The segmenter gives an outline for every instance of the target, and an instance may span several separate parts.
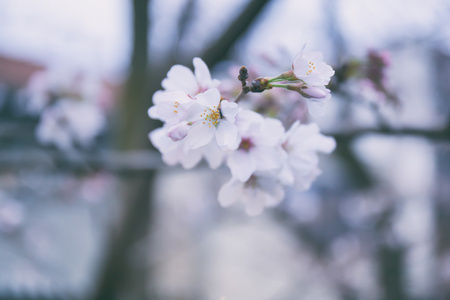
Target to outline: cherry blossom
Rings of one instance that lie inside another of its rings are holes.
[[[81,101],[77,99],[63,98],[53,105],[44,110],[41,116],[36,132],[37,139],[44,144],[52,144],[63,150],[67,150],[73,148],[75,144],[85,147],[91,145],[95,137],[99,134],[106,124],[106,120],[102,112],[92,103],[85,101]]]
[[[211,169],[217,169],[222,163],[227,153],[221,149],[215,140],[213,140],[206,145],[195,149],[189,149],[187,146],[186,139],[175,141],[169,137],[168,130],[169,130],[168,125],[154,130],[149,134],[149,138],[152,143],[162,154],[162,158],[165,163],[172,166],[179,163],[186,169],[190,169],[196,166],[204,157]]]
[[[187,169],[194,167],[204,158],[212,169],[219,167],[225,159],[231,173],[231,179],[220,188],[218,199],[221,206],[228,206],[239,201],[244,204],[246,213],[250,215],[260,214],[265,208],[278,205],[283,199],[286,187],[293,186],[299,190],[306,190],[320,173],[318,166],[318,152],[329,153],[336,147],[334,139],[321,135],[316,124],[302,125],[297,120],[286,133],[282,120],[287,124],[293,123],[290,117],[295,111],[291,104],[290,112],[283,116],[280,112],[285,109],[288,102],[277,99],[285,98],[285,94],[274,92],[269,101],[276,104],[267,107],[267,101],[260,101],[259,105],[241,104],[240,100],[249,92],[259,95],[266,90],[278,88],[285,93],[289,90],[296,91],[307,101],[310,112],[316,114],[321,112],[320,108],[331,98],[330,90],[325,87],[334,73],[333,69],[324,62],[320,52],[302,52],[294,60],[293,69],[274,78],[258,77],[249,84],[246,67],[239,68],[239,78],[242,90],[234,101],[225,100],[216,87],[218,82],[212,79],[206,64],[199,58],[194,59],[195,72],[183,66],[177,65],[172,68],[162,83],[164,90],[156,92],[153,97],[153,106],[148,109],[149,116],[164,122],[163,127],[154,130],[148,135],[151,142],[162,154],[163,161],[170,165],[180,164]],[[248,108],[258,109],[258,111],[285,119],[269,118]],[[251,96],[246,100],[256,100]]]
[[[187,113],[186,121],[192,125],[186,136],[189,149],[196,149],[209,143],[215,137],[219,146],[228,149],[236,149],[239,144],[238,128],[235,124],[235,117],[238,111],[238,107],[236,103],[221,100],[220,92],[216,89],[212,89],[197,95],[196,99],[190,107]]]
[[[88,99],[106,111],[111,105],[111,95],[98,74],[82,72],[70,69],[60,68],[52,68],[46,70],[33,73],[25,87],[20,92],[19,102],[24,113],[37,116],[43,112],[45,108],[52,105],[61,98],[71,98]]]
[[[173,92],[182,91],[191,96],[194,96],[207,90],[212,88],[216,88],[220,83],[220,81],[211,78],[209,69],[202,59],[195,57],[193,60],[193,64],[195,69],[193,73],[187,66],[178,65],[174,65],[169,71],[166,78],[161,83],[166,92]]]
[[[331,78],[335,72],[330,65],[326,64],[323,60],[323,56],[321,52],[313,52],[301,51],[295,58],[292,65],[293,71],[296,77],[304,82],[310,86],[324,86],[328,84]]]
[[[301,191],[309,188],[311,184],[320,173],[318,166],[318,152],[327,153],[331,153],[334,149],[336,144],[334,139],[320,134],[319,127],[315,124],[302,125],[298,122],[295,122],[283,137],[282,147],[285,152],[286,156],[282,170],[280,173],[280,178],[285,185],[294,185],[295,188]]]
[[[254,216],[262,213],[265,207],[272,207],[278,205],[283,200],[285,192],[283,187],[276,178],[262,174],[255,174],[249,178],[245,183],[235,178],[231,178],[228,182],[223,185],[219,191],[218,200],[221,205],[225,207],[229,206],[239,201],[243,202],[245,206],[245,210],[248,215]]]
[[[236,124],[238,125],[241,141],[237,150],[230,154],[227,160],[227,164],[231,171],[233,177],[236,178],[242,182],[246,182],[254,172],[272,170],[281,167],[280,142],[284,132],[284,128],[282,124],[279,120],[270,118],[264,118],[260,115],[252,111],[247,110],[243,110],[236,116]]]
[[[155,104],[148,109],[148,116],[154,119],[158,119],[170,125],[175,125],[181,122],[186,118],[188,109],[193,103],[193,98],[184,92],[182,91],[171,92],[167,92],[157,91],[153,96],[153,103]]]

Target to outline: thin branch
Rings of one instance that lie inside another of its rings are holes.
[[[53,149],[45,148],[25,149],[0,149],[0,168],[27,168],[36,166],[52,168],[57,167],[61,169],[76,172],[89,172],[101,170],[112,172],[120,174],[123,173],[142,172],[165,167],[161,159],[161,154],[154,150],[131,150],[127,151],[105,150],[94,152],[84,152],[78,151],[63,152]],[[405,128],[401,129],[383,128],[365,128],[350,130],[342,132],[326,132],[323,134],[332,136],[336,139],[337,143],[349,143],[358,138],[368,134],[377,134],[389,136],[413,136],[425,138],[431,141],[438,142],[446,142],[450,144],[450,125],[437,129],[419,129]]]
[[[162,162],[160,153],[153,150],[134,150],[126,151],[104,150],[96,152],[81,152],[75,151],[62,152],[55,149],[41,148],[32,149],[28,148],[26,149],[0,150],[0,168],[5,169],[40,167],[51,169],[65,170],[69,172],[86,173],[95,172],[100,170],[115,173],[119,175],[123,174],[144,172],[164,167]]]
[[[361,128],[339,132],[329,132],[324,134],[333,136],[336,140],[338,144],[343,143],[349,142],[364,135],[371,134],[376,134],[394,136],[411,136],[422,137],[432,141],[439,142],[450,142],[450,124],[442,128],[434,129],[427,129],[405,128],[397,129],[385,127],[375,128]]]
[[[231,24],[228,28],[216,42],[204,52],[201,56],[208,66],[212,66],[219,61],[226,58],[232,47],[236,42],[250,27],[254,22],[254,21],[263,9],[271,0],[251,0],[247,6],[242,12]]]

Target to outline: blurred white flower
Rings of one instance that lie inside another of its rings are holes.
[[[20,105],[19,109],[27,114],[34,115],[39,115],[46,107],[51,105],[60,98],[72,98],[89,99],[89,101],[94,101],[99,105],[107,105],[107,102],[110,102],[111,95],[107,94],[105,86],[99,77],[93,74],[78,73],[73,70],[55,68],[34,73],[29,80],[26,87],[21,92]]]
[[[106,118],[96,105],[85,101],[81,101],[77,99],[65,98],[59,100],[57,103],[44,110],[41,116],[40,122],[36,130],[36,134],[38,141],[44,144],[53,144],[62,150],[68,150],[77,145],[85,147],[91,145],[95,137],[99,134],[106,124]]]
[[[265,118],[255,112],[247,110],[241,110],[236,118],[236,124],[238,125],[241,141],[238,149],[230,154],[227,160],[227,164],[231,171],[233,177],[245,183],[255,171],[262,171],[273,170],[281,167],[281,146],[280,142],[284,132],[284,128],[281,122],[277,119]]]
[[[207,66],[202,59],[197,57],[193,59],[193,63],[195,70],[193,73],[189,68],[181,65],[174,65],[169,71],[166,78],[162,82],[162,86],[166,92],[171,92],[182,91],[186,93],[191,96],[194,96],[207,90],[213,88],[215,88],[221,83],[217,80],[211,78],[210,72]]]
[[[284,188],[275,177],[262,175],[263,174],[255,174],[249,178],[245,183],[235,178],[231,178],[228,182],[223,185],[219,191],[218,200],[221,205],[225,207],[229,206],[236,202],[240,201],[244,202],[246,214],[253,216],[262,213],[265,207],[270,207],[278,205],[284,199]]]
[[[317,153],[319,152],[326,153],[330,153],[334,150],[336,143],[334,139],[320,134],[319,127],[315,124],[300,125],[299,122],[295,122],[283,137],[282,147],[285,152],[286,156],[282,170],[280,174],[280,180],[286,185],[293,185],[296,189],[301,191],[309,188],[314,180],[320,173],[318,166],[319,159]]]

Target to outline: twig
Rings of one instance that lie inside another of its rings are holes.
[[[201,56],[208,66],[212,66],[219,61],[225,58],[234,44],[247,30],[253,23],[255,19],[263,9],[271,0],[251,0],[247,6],[242,12],[231,24],[228,28],[213,45],[206,50]]]
[[[387,127],[373,128],[360,128],[352,130],[348,130],[343,132],[329,132],[324,134],[333,136],[336,140],[338,144],[351,141],[355,139],[364,135],[371,134],[377,134],[393,136],[414,136],[421,137],[437,142],[450,142],[450,123],[446,126],[441,128],[435,129],[424,129],[406,128],[396,129]]]

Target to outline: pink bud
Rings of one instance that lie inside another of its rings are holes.
[[[318,99],[325,98],[327,94],[325,91],[319,88],[312,86],[313,87],[305,86],[307,87],[303,86],[299,91],[301,95],[307,98],[314,98]]]
[[[173,126],[168,130],[168,137],[170,137],[173,141],[177,141],[181,140],[185,138],[191,125],[184,121]]]

